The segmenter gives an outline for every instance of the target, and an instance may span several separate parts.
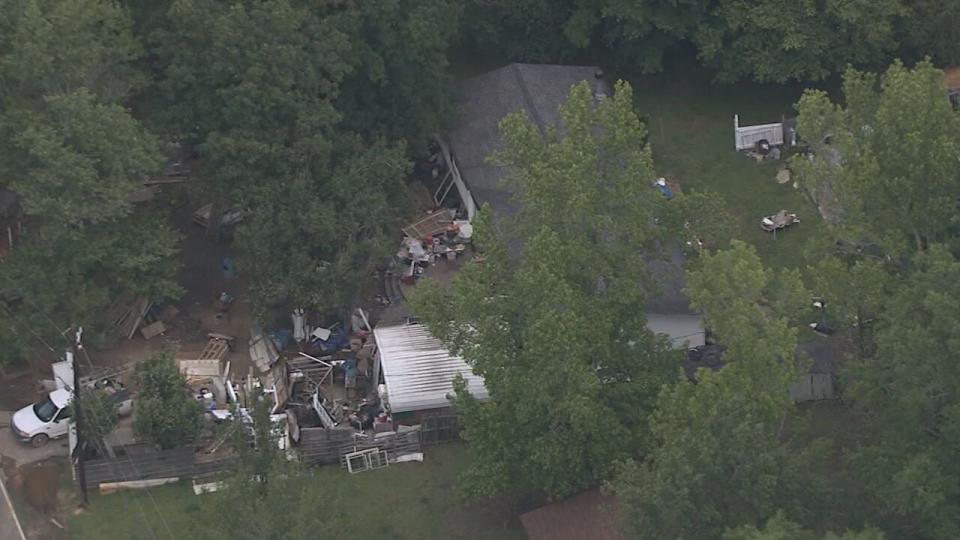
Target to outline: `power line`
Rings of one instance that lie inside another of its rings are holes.
[[[15,313],[11,310],[2,302],[0,302],[0,306],[14,319],[18,322],[24,325],[29,333],[31,334],[56,356],[56,358],[59,358],[59,353],[51,346],[38,334],[33,330],[29,324],[23,323]]]

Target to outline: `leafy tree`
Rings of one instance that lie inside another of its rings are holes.
[[[727,348],[725,359],[728,363],[721,371],[699,370],[696,385],[683,381],[662,389],[651,421],[654,448],[644,461],[625,463],[613,485],[623,505],[626,532],[638,538],[717,538],[725,528],[747,523],[758,523],[772,516],[778,507],[795,507],[813,480],[804,465],[805,459],[781,442],[783,422],[791,406],[788,389],[795,374],[792,358],[796,343],[796,332],[774,311],[761,305],[771,287],[772,273],[764,269],[754,251],[741,242],[734,242],[730,249],[704,258],[700,269],[689,273],[689,291],[693,304],[705,310],[707,322]]]
[[[451,117],[451,90],[447,52],[460,29],[460,3],[450,0],[430,0],[410,3],[397,0],[382,0],[375,2],[360,2],[325,4],[320,11],[321,16],[333,21],[333,26],[347,35],[351,50],[343,58],[352,66],[340,85],[336,106],[342,117],[341,128],[366,135],[394,140],[405,139],[411,146],[410,151],[424,153],[429,137],[442,131],[444,119]]]
[[[603,45],[618,65],[639,67],[643,72],[656,72],[663,68],[664,55],[670,50],[682,46],[685,41],[689,41],[704,22],[711,3],[703,0],[682,0],[670,2],[636,2],[628,0],[576,0],[574,12],[565,24],[564,31],[572,43],[580,48],[587,48],[598,43]]]
[[[869,74],[849,70],[844,77],[845,108],[832,104],[823,91],[807,91],[798,104],[798,131],[800,136],[811,143],[815,156],[812,170],[801,171],[804,182],[815,183],[824,180],[818,173],[824,169],[816,164],[830,158],[831,146],[843,164],[833,166],[835,192],[845,211],[844,226],[850,229],[847,235],[877,239],[888,252],[897,255],[909,250],[924,250],[927,245],[948,239],[957,227],[957,198],[960,193],[960,176],[953,164],[960,148],[959,117],[951,109],[940,83],[942,73],[927,61],[910,69],[896,61],[880,79]]]
[[[730,248],[702,258],[700,267],[688,273],[688,292],[693,306],[703,311],[708,326],[727,346],[731,357],[738,358],[759,354],[777,358],[793,358],[797,330],[791,326],[790,319],[808,303],[810,296],[804,288],[797,272],[786,270],[777,273],[764,267],[754,248],[741,241],[733,241]]]
[[[788,390],[793,371],[771,357],[766,359],[736,359],[719,372],[699,371],[697,384],[681,382],[662,390],[652,421],[652,430],[656,446],[646,462],[625,464],[614,486],[622,505],[627,533],[636,538],[715,538],[727,527],[762,521],[772,515],[778,506],[793,505],[794,491],[809,473],[779,440],[781,423],[790,406]]]
[[[343,29],[365,38],[363,20],[385,25],[390,13],[389,5],[330,8],[331,13],[287,0],[227,3],[177,0],[169,12],[170,26],[162,35],[164,45],[158,49],[167,75],[162,84],[169,100],[170,125],[179,133],[202,142],[204,190],[220,205],[235,204],[246,215],[236,235],[243,270],[258,275],[251,296],[259,313],[277,299],[291,298],[301,305],[318,308],[339,307],[354,299],[358,274],[363,275],[385,255],[385,247],[398,218],[396,209],[405,192],[402,180],[408,170],[404,147],[380,142],[366,143],[339,126],[342,117],[335,104],[343,77],[357,65],[363,65],[365,76],[378,77],[384,89],[405,87],[409,80],[400,76],[399,59],[368,44],[352,45]],[[424,48],[407,60],[423,62],[436,58],[429,50],[434,44],[423,38]],[[402,102],[400,109],[418,119],[423,108]],[[372,112],[363,122],[385,122],[396,117]],[[365,52],[360,60],[349,59],[353,45]],[[370,132],[377,133],[383,126],[365,125]],[[383,35],[381,39],[403,41],[402,37]],[[363,99],[379,99],[377,94],[364,94]]]
[[[841,323],[856,328],[855,337],[860,357],[870,356],[875,348],[873,333],[875,320],[883,312],[889,292],[894,289],[893,278],[884,265],[874,259],[866,259],[849,263],[837,257],[827,257],[807,270],[813,278],[816,295],[824,299],[826,312]]]
[[[214,179],[223,181],[221,189],[232,195],[263,191],[261,180],[286,171],[280,166],[307,167],[311,156],[322,155],[329,144],[315,138],[327,127],[340,119],[331,102],[337,95],[339,82],[350,67],[343,59],[348,51],[347,37],[328,20],[320,19],[300,3],[287,0],[219,2],[212,0],[174,0],[167,16],[168,24],[154,36],[155,52],[164,74],[160,84],[165,99],[158,105],[171,131],[193,142],[207,142],[204,153],[217,160]]]
[[[6,19],[7,31],[0,38],[0,79],[4,80],[0,93],[5,99],[19,102],[36,100],[44,96],[71,93],[80,88],[86,88],[103,103],[115,103],[123,100],[133,91],[147,82],[135,63],[144,53],[131,31],[131,21],[125,10],[116,3],[102,0],[67,0],[50,3],[37,0],[3,0],[0,4]]]
[[[4,345],[20,352],[29,348],[26,342],[41,334],[48,343],[60,339],[60,330],[77,323],[95,331],[99,317],[114,296],[144,292],[159,300],[178,293],[172,280],[176,235],[151,213],[132,211],[128,197],[161,163],[160,145],[121,104],[145,82],[135,63],[143,52],[132,35],[129,16],[117,3],[92,0],[73,0],[51,4],[28,0],[2,2],[5,15],[0,34],[0,149],[7,158],[0,163],[0,184],[21,194],[29,225],[0,270],[5,319],[8,315],[17,327],[30,327],[33,331],[4,333]]]
[[[729,81],[749,77],[758,81],[779,82],[790,80],[818,80],[843,69],[848,65],[875,65],[886,60],[897,47],[895,36],[896,23],[905,12],[900,0],[885,0],[874,2],[851,2],[832,0],[817,2],[810,0],[795,2],[772,0],[751,4],[733,0],[721,0],[710,7],[707,15],[693,33],[693,42],[697,48],[698,56],[704,63],[717,69],[719,79]]]
[[[47,97],[42,111],[34,113],[11,114],[19,129],[13,140],[15,152],[6,167],[13,189],[22,195],[27,214],[43,219],[45,225],[95,225],[124,216],[130,212],[129,197],[133,191],[141,187],[143,177],[156,171],[162,162],[158,141],[148,133],[120,106],[97,103],[95,96],[84,87],[72,93]]]
[[[464,479],[467,492],[479,495],[538,492],[557,498],[595,484],[611,474],[612,462],[641,452],[648,445],[646,419],[659,385],[676,376],[670,363],[678,361],[663,339],[655,338],[645,327],[644,307],[647,296],[646,257],[656,256],[660,230],[650,225],[666,201],[639,178],[654,178],[650,151],[644,142],[646,131],[632,109],[630,85],[620,82],[613,96],[595,104],[587,84],[575,85],[561,112],[563,127],[542,133],[522,113],[509,116],[500,124],[505,144],[496,161],[506,166],[521,209],[515,219],[491,216],[485,207],[476,222],[474,239],[487,260],[463,268],[449,287],[426,285],[413,301],[414,311],[483,377],[491,399],[480,403],[459,386],[455,403],[462,418],[473,458]]]
[[[104,391],[91,388],[82,388],[80,401],[81,409],[82,434],[86,441],[98,450],[101,456],[107,455],[104,445],[105,438],[113,431],[117,423],[117,411],[113,402]],[[72,402],[71,407],[76,404]]]
[[[815,533],[804,529],[798,524],[789,520],[782,512],[778,512],[775,516],[770,518],[763,529],[758,529],[750,524],[728,530],[723,534],[723,540],[815,540],[819,539],[826,540],[882,540],[886,537],[882,532],[876,529],[870,528],[857,532],[849,531],[842,534],[828,533],[824,536]]]
[[[263,202],[249,222],[238,231],[238,243],[245,248],[240,261],[244,269],[258,278],[250,287],[255,305],[266,306],[277,298],[289,297],[310,306],[335,308],[355,304],[362,283],[357,277],[368,275],[375,264],[386,259],[395,248],[391,240],[402,215],[398,208],[405,195],[404,179],[409,169],[402,146],[377,143],[367,149],[358,138],[351,139],[340,139],[342,157],[332,163],[325,177],[297,178],[277,188],[274,198]]]
[[[910,17],[899,25],[899,31],[903,54],[914,59],[920,59],[924,56],[930,56],[937,65],[951,66],[960,62],[960,45],[954,37],[955,22],[960,19],[960,5],[954,2],[941,0],[914,0],[905,4],[910,11]]]
[[[194,439],[199,433],[202,426],[202,405],[187,392],[186,383],[170,353],[161,353],[150,357],[137,364],[134,382],[138,387],[134,429],[136,435],[164,449],[172,448]]]
[[[216,525],[209,530],[215,539],[291,539],[323,537],[327,535],[335,537],[343,531],[339,512],[317,512],[318,508],[333,508],[338,498],[337,487],[328,485],[321,489],[317,489],[316,479],[301,463],[286,460],[278,449],[277,442],[280,435],[270,419],[270,400],[263,395],[249,411],[249,416],[245,418],[237,411],[231,422],[234,435],[234,446],[238,454],[237,468],[226,478],[225,487],[212,495],[214,499],[212,516]]]
[[[571,0],[468,0],[464,6],[462,33],[464,44],[467,49],[488,54],[492,51],[499,57],[515,61],[538,62],[558,62],[570,56],[574,49],[563,33],[564,27],[575,9]]]
[[[960,352],[956,338],[960,323],[960,313],[956,308],[960,295],[960,264],[943,246],[933,246],[927,252],[915,255],[914,270],[890,299],[876,330],[877,349],[873,357],[851,367],[853,383],[850,393],[854,400],[865,409],[876,439],[853,452],[851,461],[878,512],[878,522],[913,538],[945,539],[960,536],[960,468],[955,451],[960,441],[960,378],[953,366]]]

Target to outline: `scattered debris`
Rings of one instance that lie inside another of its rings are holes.
[[[195,495],[199,495],[203,494],[216,492],[224,488],[226,484],[224,481],[215,481],[199,483],[195,479],[192,486]]]
[[[99,484],[99,491],[101,495],[105,495],[127,490],[143,489],[163,485],[179,482],[180,478],[176,477],[168,478],[138,480],[119,482],[104,482]]]
[[[453,222],[453,212],[447,209],[442,209],[433,212],[415,222],[403,227],[402,231],[406,236],[420,240],[425,240],[437,234],[444,232]]]
[[[792,171],[788,168],[783,168],[778,171],[776,175],[776,180],[778,184],[785,184],[790,182],[792,178]]]
[[[254,324],[251,328],[251,337],[249,341],[249,346],[250,358],[260,371],[266,373],[280,357],[280,355],[273,341],[266,336],[261,328],[258,324]]]
[[[760,224],[761,229],[768,232],[775,232],[797,223],[800,221],[798,217],[795,213],[791,213],[786,210],[781,210],[778,213],[762,218]]]
[[[146,326],[144,326],[140,329],[141,335],[145,338],[143,339],[149,340],[156,336],[164,333],[167,329],[163,322],[158,320]]]

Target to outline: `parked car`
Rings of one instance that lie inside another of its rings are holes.
[[[23,442],[28,442],[33,446],[38,448],[43,446],[51,439],[59,438],[68,434],[72,410],[69,406],[72,400],[73,393],[68,388],[59,388],[49,393],[44,399],[15,412],[11,419],[10,427],[14,434]],[[128,390],[119,386],[111,387],[112,391],[108,393],[120,416],[132,413],[132,398]]]

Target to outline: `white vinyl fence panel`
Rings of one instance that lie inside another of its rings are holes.
[[[784,141],[783,136],[783,123],[778,123],[762,124],[750,126],[740,126],[738,115],[734,115],[735,141],[736,151],[738,151],[755,148],[757,143],[761,140],[767,140],[771,146],[782,145]]]

